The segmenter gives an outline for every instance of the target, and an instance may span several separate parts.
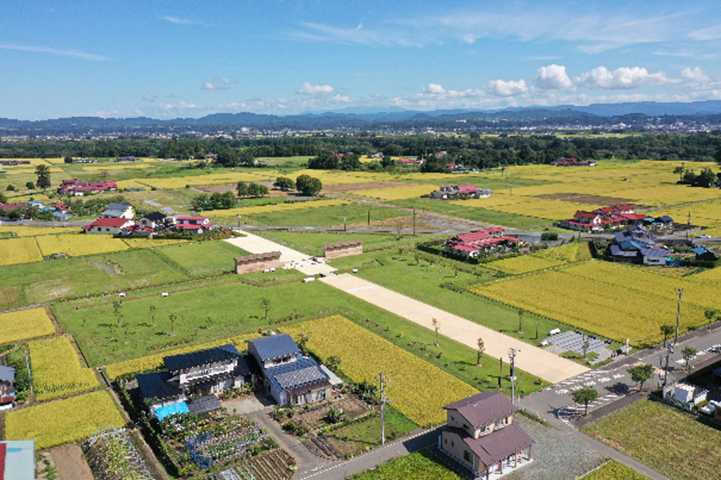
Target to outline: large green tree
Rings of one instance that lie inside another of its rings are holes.
[[[49,166],[40,164],[36,166],[35,172],[37,178],[35,183],[37,187],[41,189],[45,189],[50,188],[51,184],[51,179]]]

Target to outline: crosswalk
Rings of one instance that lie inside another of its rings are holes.
[[[597,389],[600,393],[607,391],[607,393],[601,395],[595,400],[589,403],[588,408],[589,412],[616,401],[626,395],[628,389],[622,387],[616,392],[604,390],[618,383],[625,384],[626,375],[615,371],[600,369],[598,370],[590,371],[558,383],[545,389],[565,398],[572,395],[576,391],[589,387]],[[585,405],[572,402],[565,406],[557,409],[556,413],[559,419],[567,423],[571,421],[575,418],[584,414],[585,410]]]

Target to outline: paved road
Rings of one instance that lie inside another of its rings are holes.
[[[637,386],[628,373],[628,369],[636,364],[647,363],[656,367],[656,375],[646,383],[648,389],[655,388],[662,384],[666,350],[662,347],[638,352],[630,357],[624,357],[604,367],[569,378],[541,391],[530,395],[521,400],[521,405],[525,407],[552,417],[557,416],[563,421],[570,421],[582,414],[585,407],[573,403],[572,396],[573,392],[583,387],[593,387],[599,391],[599,398],[589,405],[589,412],[604,408],[606,412],[613,411],[610,406],[636,391]],[[693,347],[699,352],[692,363],[708,362],[717,357],[721,361],[721,356],[709,351],[710,347],[721,344],[721,326],[708,330],[704,329],[692,332],[680,339],[669,362],[670,371],[669,384],[685,376],[685,363],[682,358],[682,350],[686,347]]]
[[[484,339],[487,354],[495,358],[506,358],[510,347],[515,347],[523,352],[516,358],[518,367],[551,383],[559,382],[586,372],[588,369],[574,362],[456,315],[450,313],[355,276],[347,274],[329,276],[320,280],[325,283],[374,305],[384,309],[426,328],[433,330],[433,318],[439,322],[441,334],[456,341],[475,349],[479,337]]]

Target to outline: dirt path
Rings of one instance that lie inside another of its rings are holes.
[[[585,372],[587,368],[549,352],[471,321],[393,291],[350,274],[334,275],[321,279],[325,283],[360,299],[391,312],[426,328],[433,330],[432,319],[437,319],[440,325],[440,333],[475,350],[478,337],[483,338],[487,354],[495,358],[506,358],[511,347],[521,350],[517,357],[518,367],[551,383],[556,383]]]
[[[73,444],[69,444],[53,448],[49,451],[59,475],[59,480],[93,480],[94,477],[84,457],[81,448],[77,445]]]

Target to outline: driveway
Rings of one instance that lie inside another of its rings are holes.
[[[551,383],[557,383],[584,373],[589,370],[586,367],[534,346],[471,321],[401,294],[350,274],[330,275],[320,280],[325,283],[367,302],[391,312],[428,329],[433,330],[433,318],[437,319],[440,325],[440,333],[475,350],[478,337],[483,338],[486,346],[485,353],[494,358],[507,358],[510,347],[521,350],[516,359],[518,367]]]
[[[235,231],[243,235],[242,237],[236,237],[224,240],[227,242],[239,248],[252,254],[266,253],[278,250],[281,254],[280,261],[284,263],[287,268],[293,268],[306,275],[330,274],[336,269],[321,261],[317,261],[311,256],[259,236],[252,234],[248,232],[236,229]]]

